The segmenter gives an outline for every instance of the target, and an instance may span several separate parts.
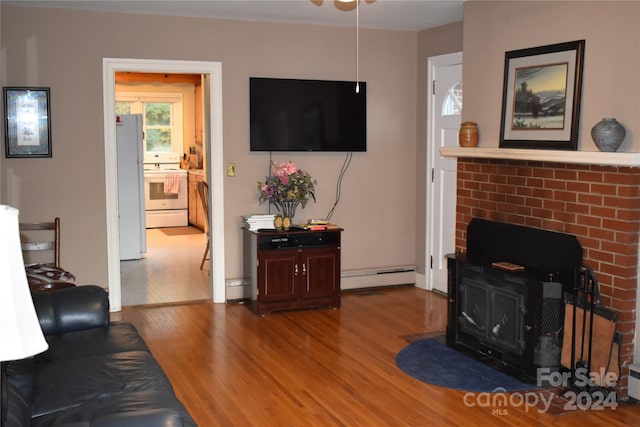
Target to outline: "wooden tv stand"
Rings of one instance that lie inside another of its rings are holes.
[[[247,306],[261,316],[280,310],[326,306],[333,309],[340,308],[340,241],[342,229],[316,231],[293,229],[286,231],[253,231],[243,227],[244,266],[244,276],[251,279],[251,299]]]

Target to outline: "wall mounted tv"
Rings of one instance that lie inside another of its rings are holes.
[[[251,77],[250,82],[250,151],[314,151],[337,152],[363,152],[367,150],[366,113],[366,82],[359,82],[359,93],[355,92],[356,82],[265,78]]]

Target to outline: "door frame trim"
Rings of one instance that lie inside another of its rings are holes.
[[[205,76],[206,87],[205,102],[209,101],[209,113],[204,115],[205,137],[204,143],[207,160],[207,179],[210,184],[210,211],[211,224],[210,231],[211,247],[210,284],[213,303],[225,303],[224,210],[223,159],[222,96],[222,62],[206,61],[157,60],[120,58],[103,58],[103,92],[105,167],[107,256],[109,301],[111,311],[120,311],[122,306],[121,301],[121,287],[119,245],[117,163],[115,111],[115,72],[124,71],[201,74]]]
[[[435,96],[432,89],[435,78],[434,67],[441,66],[461,64],[463,60],[462,52],[455,52],[431,57],[427,58],[427,78],[428,88],[427,105],[426,154],[426,174],[425,179],[426,184],[425,237],[425,289],[430,290],[434,290],[433,277],[433,273],[430,260],[433,255],[433,246],[431,238],[431,232],[433,225],[433,195],[431,177],[432,170],[434,166],[434,156],[437,154],[433,148],[435,143],[433,112],[435,107],[434,102]]]

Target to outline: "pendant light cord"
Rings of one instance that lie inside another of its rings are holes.
[[[360,0],[356,0],[356,85],[355,92],[359,94],[359,4]]]

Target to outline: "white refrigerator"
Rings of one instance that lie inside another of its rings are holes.
[[[128,260],[141,259],[146,251],[146,233],[144,195],[143,156],[143,142],[142,115],[117,115],[116,122],[117,165],[118,180],[118,203],[120,260]]]

